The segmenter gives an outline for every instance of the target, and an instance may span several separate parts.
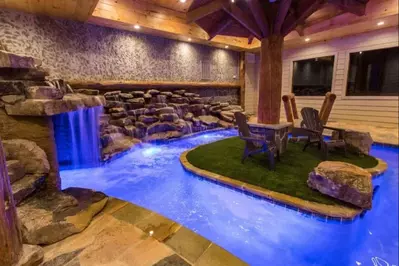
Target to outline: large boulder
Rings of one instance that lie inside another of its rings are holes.
[[[209,115],[205,116],[200,116],[198,117],[201,122],[202,123],[208,126],[216,126],[214,127],[218,126],[219,119],[217,117]]]
[[[234,121],[234,112],[230,111],[221,111],[220,114],[221,119],[227,122],[231,122],[230,123]]]
[[[163,107],[165,108],[161,108],[157,109],[157,113],[162,114],[166,114],[175,113],[175,111],[173,107]]]
[[[371,209],[372,205],[372,197],[373,193],[372,178],[371,174],[367,171],[357,166],[347,163],[335,161],[323,161],[309,175],[307,182],[308,186],[319,191],[324,194],[352,204],[361,208],[367,209]]]
[[[133,120],[130,118],[121,118],[117,119],[114,119],[109,121],[109,124],[114,125],[119,127],[123,127],[126,126],[131,125],[133,124]]]
[[[111,115],[110,115],[112,119],[117,119],[124,118],[128,116],[126,111],[122,110],[124,111],[111,113]]]
[[[133,98],[134,96],[132,94],[128,93],[119,93],[119,97],[124,100],[128,100]]]
[[[131,94],[135,97],[140,98],[144,97],[145,94],[144,91],[132,91]]]
[[[22,202],[22,204],[16,209],[22,226],[22,231],[24,243],[37,245],[46,244],[51,244],[59,241],[73,234],[78,233],[85,229],[89,224],[92,218],[103,209],[108,199],[105,194],[87,189],[79,188],[69,188],[61,192],[48,192],[44,191],[36,194]]]
[[[62,99],[63,97],[63,92],[58,88],[50,86],[32,86],[28,88],[27,88],[25,93],[27,98],[30,99]]]
[[[3,144],[7,160],[18,160],[23,167],[26,173],[39,174],[45,174],[49,173],[50,166],[46,154],[35,142],[23,139],[13,139],[9,140],[4,140]]]
[[[159,119],[157,116],[141,115],[141,117],[140,115],[138,121],[142,122],[146,124],[151,124],[156,122],[160,120]]]
[[[25,170],[22,164],[17,160],[7,160],[6,163],[7,168],[10,181],[11,184],[19,180],[23,177],[25,176]]]
[[[180,131],[169,131],[165,132],[161,132],[150,135],[146,137],[146,141],[163,140],[164,140],[172,138],[176,138],[181,137],[184,133]]]
[[[78,90],[73,90],[77,93],[79,93],[89,95],[97,95],[101,94],[99,92],[99,90],[93,89],[76,89]]]
[[[91,96],[82,94],[74,93],[68,93],[70,94],[65,94],[62,100],[46,99],[27,99],[27,100],[18,102],[13,105],[6,105],[6,111],[8,115],[36,116],[50,116],[62,113],[73,111],[84,108],[94,107],[97,106],[101,106],[105,104],[105,100],[103,96]]]
[[[113,101],[107,100],[105,106],[103,107],[108,108],[122,108],[124,107],[124,103],[119,101]]]
[[[118,135],[114,135],[112,136],[112,140],[106,147],[102,149],[102,159],[105,161],[120,153],[128,150],[132,148],[136,145],[140,143],[141,141],[130,136],[125,136],[124,134],[120,134]]]
[[[343,138],[348,146],[348,148],[360,154],[364,154],[368,155],[371,149],[372,143],[373,145],[373,140],[369,132],[364,132],[349,130],[345,130],[343,134],[344,134]],[[334,140],[339,138],[339,132],[337,131],[333,131],[332,135],[332,139],[334,139]]]
[[[0,68],[21,68],[25,69],[30,68],[34,68],[38,67],[42,65],[42,61],[36,58],[23,55],[20,55],[12,53],[2,50],[0,50]]]
[[[2,102],[6,103],[7,104],[14,104],[25,100],[25,96],[23,95],[5,95],[0,98]]]
[[[160,114],[159,117],[160,121],[163,122],[177,122],[179,120],[179,116],[175,113],[163,113],[165,114]]]
[[[171,123],[165,122],[157,122],[159,123],[155,123],[148,127],[147,131],[148,135],[151,135],[157,133],[171,131],[177,131],[177,126]]]

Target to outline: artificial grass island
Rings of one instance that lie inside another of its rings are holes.
[[[308,187],[307,182],[309,173],[321,162],[320,151],[315,147],[310,147],[304,152],[302,151],[303,143],[288,143],[287,151],[281,156],[280,162],[276,163],[275,171],[268,170],[268,163],[266,154],[258,154],[247,159],[243,164],[241,160],[244,147],[244,142],[237,137],[233,137],[198,147],[187,153],[187,159],[189,163],[198,168],[205,170],[269,190],[281,193],[308,201],[330,205],[347,205],[342,202],[321,193]],[[365,155],[361,157],[359,155],[348,153],[346,158],[342,153],[338,152],[330,152],[328,160],[333,161],[338,161],[350,163],[363,168],[371,168],[377,166],[378,162],[374,157]]]

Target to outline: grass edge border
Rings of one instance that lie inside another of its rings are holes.
[[[180,157],[180,162],[185,170],[207,179],[221,183],[244,192],[248,192],[256,196],[279,203],[287,207],[293,208],[306,213],[311,213],[322,217],[343,220],[353,220],[363,212],[363,210],[340,206],[336,206],[313,202],[301,199],[296,197],[273,191],[253,185],[205,170],[198,168],[190,163],[187,158],[187,154],[191,151],[203,145],[200,145],[194,148],[184,151]],[[364,169],[367,171],[374,177],[381,175],[387,170],[388,164],[384,161],[378,158],[376,158],[378,162],[377,166]]]

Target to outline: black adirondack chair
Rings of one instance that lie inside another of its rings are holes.
[[[261,153],[265,153],[268,155],[269,165],[269,170],[274,170],[275,166],[275,156],[279,161],[279,152],[276,145],[259,135],[256,135],[251,132],[249,127],[247,123],[245,115],[240,112],[235,112],[234,114],[238,128],[240,139],[245,140],[245,147],[244,152],[242,158],[242,163],[244,163],[245,159],[250,156],[256,154]]]
[[[319,117],[318,112],[315,108],[306,107],[301,110],[302,117],[303,119],[302,124],[302,128],[310,133],[308,137],[307,141],[303,149],[304,152],[308,146],[317,142],[319,150],[322,152],[322,159],[327,161],[329,150],[338,147],[343,149],[346,156],[346,144],[343,138],[344,129],[337,128],[325,126],[323,124]],[[339,140],[325,140],[323,136],[323,129],[328,129],[335,130],[339,132]]]

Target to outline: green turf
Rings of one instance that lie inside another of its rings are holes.
[[[286,151],[281,157],[281,161],[276,163],[276,167],[275,171],[268,170],[268,162],[266,154],[259,154],[249,158],[242,165],[241,160],[245,143],[237,137],[233,137],[201,146],[188,153],[187,158],[190,163],[199,168],[236,179],[244,182],[262,187],[267,189],[315,202],[334,205],[343,203],[309,188],[306,183],[309,172],[321,162],[319,150],[315,147],[310,147],[302,153],[303,143],[289,143]],[[329,152],[328,160],[348,162],[364,168],[368,168],[376,166],[378,162],[374,157],[368,156],[359,157],[359,155],[349,154],[345,158],[342,152]]]

